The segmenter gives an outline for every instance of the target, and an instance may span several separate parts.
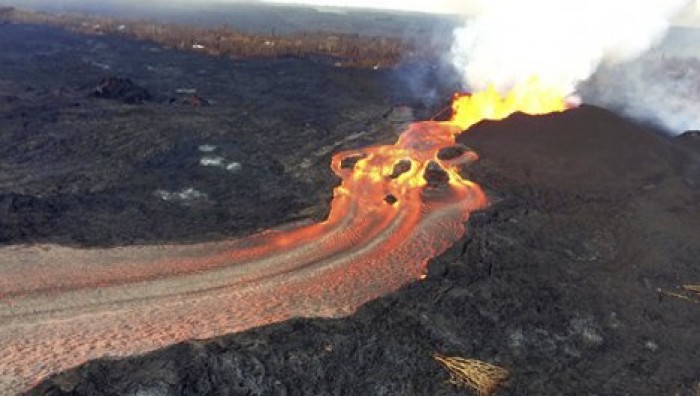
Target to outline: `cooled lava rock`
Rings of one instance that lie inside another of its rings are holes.
[[[393,168],[392,173],[389,178],[395,179],[402,175],[402,174],[407,172],[410,171],[410,170],[412,166],[411,161],[406,159],[402,159],[395,164]]]
[[[385,196],[384,201],[391,205],[392,205],[399,201],[398,200],[393,194],[389,194]]]
[[[276,61],[228,61],[198,53],[167,50],[153,52],[141,42],[106,35],[89,37],[46,26],[12,24],[0,26],[0,171],[7,176],[0,181],[0,195],[19,194],[33,202],[0,217],[0,243],[54,243],[85,246],[194,242],[242,236],[306,217],[325,220],[334,187],[340,181],[329,167],[332,151],[321,154],[318,147],[335,147],[334,152],[361,149],[377,138],[388,144],[396,138],[384,115],[387,110],[384,70],[356,77],[352,69],[316,68],[312,62],[289,58]],[[143,105],[124,104],[121,99],[103,99],[90,96],[102,77],[130,78],[133,85],[146,88],[154,97]],[[244,172],[227,171],[223,166],[203,166],[200,161],[209,154],[196,150],[199,145],[215,145],[225,167],[235,162],[242,164]],[[169,97],[181,98],[193,92],[222,105],[198,108],[187,105],[167,106]],[[190,206],[187,200],[166,200],[160,190],[175,194],[195,190],[208,198]],[[369,133],[358,140],[345,138],[362,130]],[[109,72],[102,69],[88,60],[110,64]],[[363,90],[347,90],[347,83],[363,85]],[[149,72],[154,65],[174,65]],[[196,92],[190,89],[176,91],[182,86],[200,88]],[[75,62],[66,60],[67,53],[75,54]],[[304,160],[311,160],[309,168],[303,168]],[[204,93],[216,90],[215,97]]]
[[[359,155],[354,155],[346,157],[341,160],[340,167],[343,169],[353,169],[357,162],[367,157],[363,154],[357,154]]]
[[[137,85],[127,78],[109,77],[101,80],[97,86],[94,89],[91,95],[95,97],[108,99],[119,100],[125,103],[132,104],[140,104],[153,98],[149,91],[144,88]]]
[[[428,165],[425,170],[424,177],[427,182],[428,187],[433,188],[437,188],[445,186],[449,183],[449,175],[438,163],[434,161],[430,161]]]
[[[643,187],[653,179],[668,172],[668,164],[675,155],[676,150],[672,147],[672,140],[658,133],[651,132],[608,111],[591,106],[584,105],[578,108],[563,112],[534,117],[519,113],[500,121],[482,121],[471,128],[469,132],[456,137],[458,142],[473,148],[480,156],[479,165],[496,165],[512,178],[521,178],[529,183],[561,189],[594,190],[608,193]]]
[[[453,146],[445,147],[440,149],[437,155],[438,159],[445,161],[452,160],[457,158],[463,155],[469,149],[463,145],[455,145]]]

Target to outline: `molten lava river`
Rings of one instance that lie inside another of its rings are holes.
[[[428,121],[411,124],[394,145],[337,153],[332,159],[331,168],[343,181],[334,191],[329,218],[321,223],[268,231],[242,239],[190,245],[140,246],[99,249],[76,249],[51,245],[11,246],[0,248],[0,395],[18,393],[47,376],[95,358],[138,354],[191,338],[206,338],[301,316],[335,317],[350,314],[362,304],[423,277],[429,259],[441,253],[464,234],[469,212],[486,207],[487,198],[479,186],[461,177],[458,169],[478,159],[475,153],[455,144],[455,137],[482,119],[501,119],[517,111],[534,114],[565,110],[563,97],[529,85],[503,96],[491,89],[476,94],[454,96],[452,120],[443,122]]]

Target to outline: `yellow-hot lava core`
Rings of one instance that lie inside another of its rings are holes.
[[[453,114],[450,123],[464,130],[483,120],[501,120],[517,112],[533,115],[538,115],[567,110],[566,96],[556,89],[548,87],[540,83],[538,79],[533,78],[527,83],[516,86],[503,96],[493,86],[489,86],[486,90],[478,92],[472,95],[455,94],[452,105]]]

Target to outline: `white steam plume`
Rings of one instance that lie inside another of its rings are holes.
[[[452,54],[453,63],[462,75],[466,86],[474,90],[481,90],[492,84],[499,90],[504,91],[519,83],[523,83],[535,77],[548,88],[556,89],[564,95],[575,93],[579,83],[589,78],[602,62],[611,64],[631,59],[641,54],[660,40],[670,26],[671,19],[689,4],[691,0],[492,0],[484,3],[481,12],[464,27],[456,30]]]

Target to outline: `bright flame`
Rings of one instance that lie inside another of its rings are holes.
[[[485,90],[472,95],[466,95],[456,94],[452,104],[453,114],[451,123],[464,130],[483,120],[501,120],[516,112],[520,112],[533,115],[537,115],[563,111],[567,109],[566,95],[554,89],[541,84],[538,79],[532,78],[527,83],[516,86],[505,95],[501,95],[492,84]]]

